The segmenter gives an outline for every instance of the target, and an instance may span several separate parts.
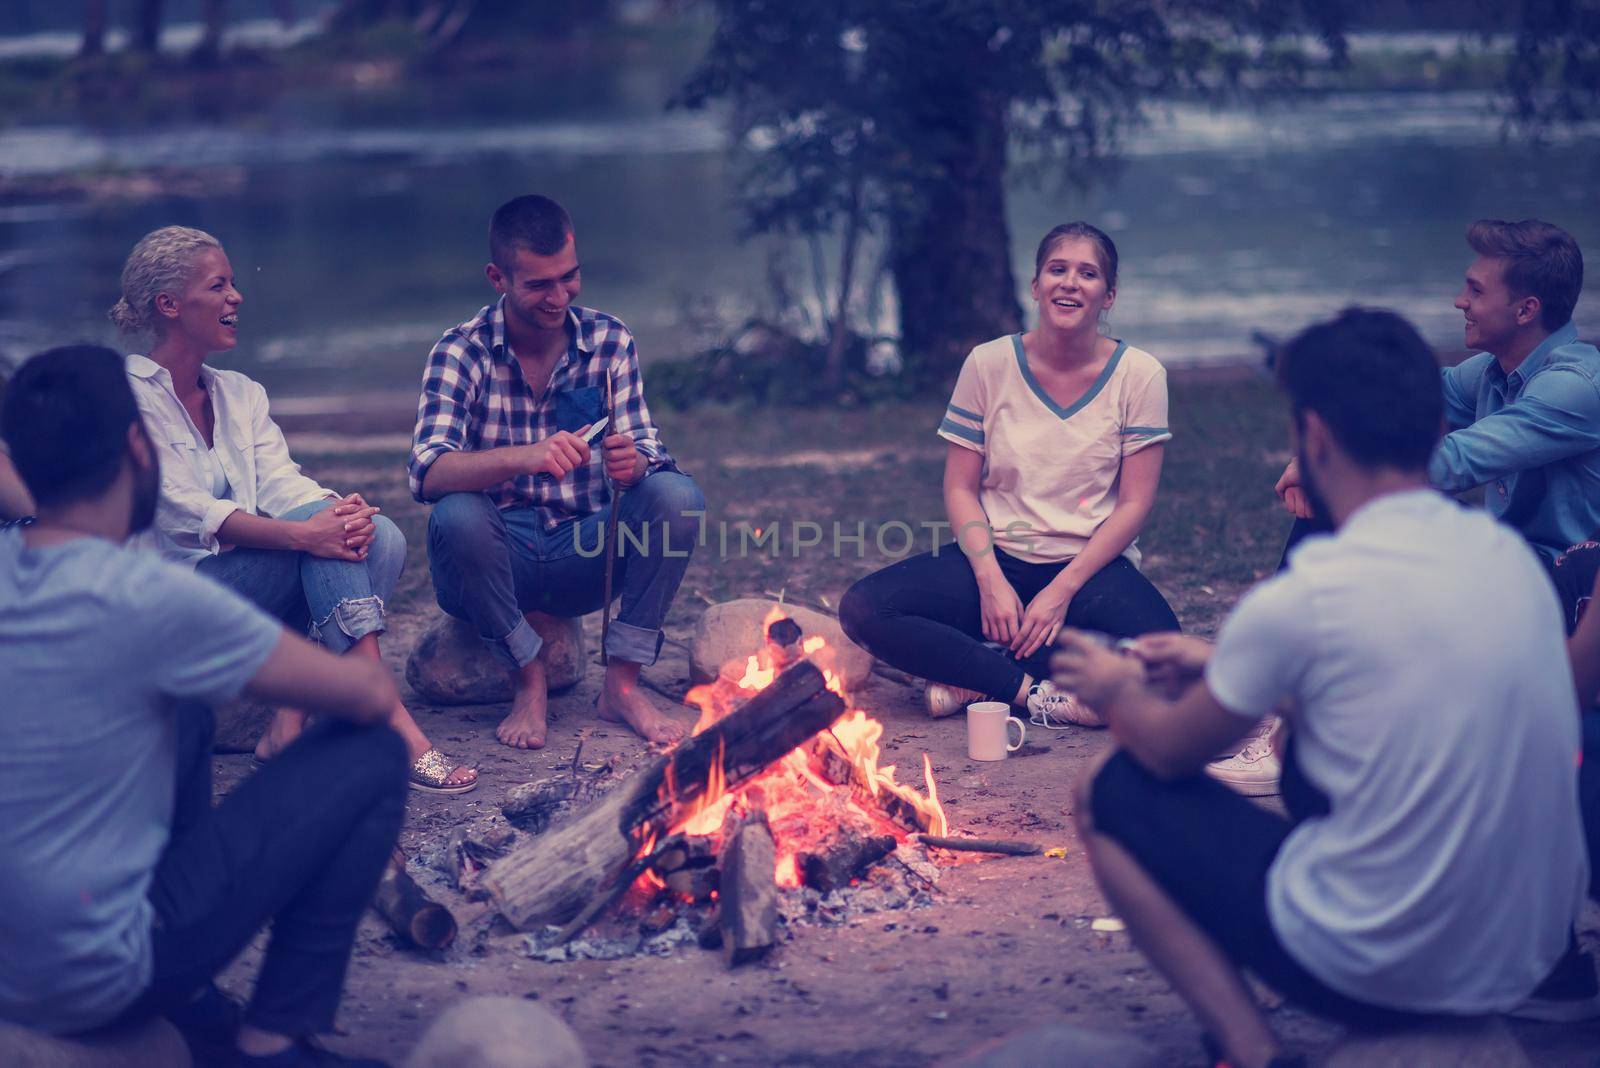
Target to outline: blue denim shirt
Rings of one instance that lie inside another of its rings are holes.
[[[1430,481],[1441,490],[1455,494],[1482,485],[1486,487],[1486,505],[1490,513],[1519,529],[1541,554],[1551,560],[1570,546],[1600,533],[1600,352],[1592,345],[1578,341],[1576,327],[1570,322],[1547,337],[1513,373],[1506,375],[1493,355],[1484,351],[1442,372],[1447,421],[1454,430],[1445,437],[1430,462]]]

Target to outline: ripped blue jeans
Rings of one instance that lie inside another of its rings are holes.
[[[237,548],[203,559],[195,571],[233,590],[295,630],[304,634],[340,655],[366,635],[385,631],[384,603],[393,592],[405,563],[406,542],[402,533],[386,516],[374,516],[375,534],[364,562],[328,559],[290,550]],[[302,521],[337,503],[326,500],[302,505],[277,518]]]

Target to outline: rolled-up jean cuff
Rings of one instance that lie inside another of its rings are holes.
[[[648,629],[614,620],[610,624],[605,647],[606,656],[646,666],[654,664],[658,658],[664,639],[664,633],[657,629]]]
[[[334,652],[343,653],[365,636],[386,631],[385,609],[382,599],[376,595],[344,599],[338,602],[328,616],[319,621],[312,621],[309,630],[309,637]]]
[[[544,640],[525,619],[519,619],[512,631],[498,639],[491,640],[489,644],[498,656],[514,669],[523,667],[536,659],[542,647]]]

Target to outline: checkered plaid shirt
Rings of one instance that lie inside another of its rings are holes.
[[[635,345],[630,331],[618,318],[575,305],[569,310],[573,343],[557,362],[547,386],[536,396],[506,344],[503,299],[446,333],[432,350],[426,367],[408,469],[412,495],[423,504],[424,475],[440,456],[455,450],[475,451],[536,443],[561,430],[578,431],[603,413],[605,374],[612,375],[614,423],[605,433],[628,433],[648,462],[647,472],[678,469],[662,444],[646,405]],[[601,451],[596,444],[589,464],[558,480],[545,474],[521,475],[486,490],[500,508],[534,504],[546,527],[597,511],[609,502]]]

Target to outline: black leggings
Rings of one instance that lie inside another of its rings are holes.
[[[890,666],[920,677],[981,692],[1008,702],[1015,696],[1026,674],[1048,679],[1051,647],[1046,645],[1024,661],[983,645],[979,588],[967,556],[953,543],[932,552],[914,556],[869,575],[852,586],[840,604],[840,620],[848,637]],[[1124,637],[1180,629],[1176,615],[1160,593],[1126,557],[1118,557],[1090,578],[1067,607],[1066,626]],[[1022,561],[996,548],[997,563],[1025,606],[1064,569],[1068,562],[1039,564]]]

